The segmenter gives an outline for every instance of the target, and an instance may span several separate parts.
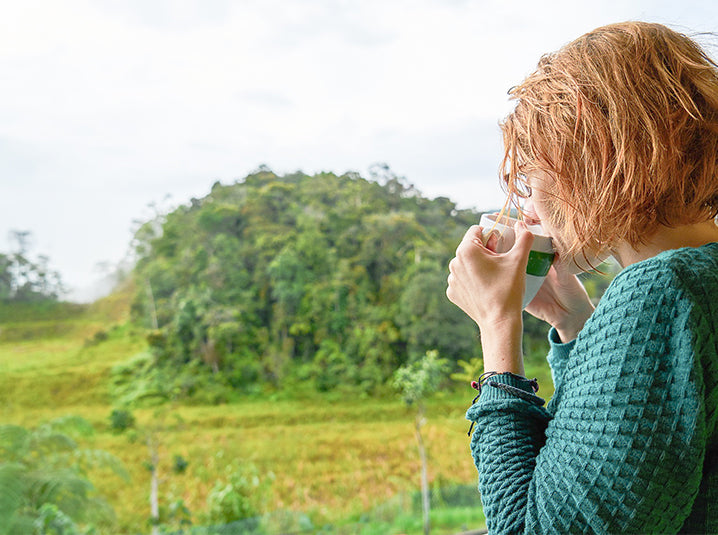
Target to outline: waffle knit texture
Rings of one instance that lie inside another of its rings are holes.
[[[477,402],[469,410],[466,418],[476,423],[470,446],[479,475],[479,487],[489,533],[718,533],[718,242],[700,247],[667,251],[626,268],[613,280],[590,319],[573,342],[562,344],[553,328],[549,334],[551,349],[548,357],[557,390],[545,409],[498,388],[485,386]],[[506,375],[490,378],[531,392],[528,382]]]

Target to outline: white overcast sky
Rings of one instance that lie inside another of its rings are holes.
[[[503,202],[496,171],[500,154],[498,120],[510,110],[505,92],[531,71],[541,55],[602,24],[631,19],[660,22],[689,33],[718,31],[718,5],[715,1],[613,0],[594,1],[478,0],[176,0],[18,1],[0,0],[0,251],[10,250],[10,229],[33,231],[33,253],[45,253],[79,299],[98,276],[98,262],[118,263],[128,250],[134,220],[150,216],[149,204],[176,205],[207,194],[213,182],[231,183],[264,163],[277,172],[358,171],[366,176],[369,165],[384,161],[427,196],[447,196],[463,207],[490,208]]]

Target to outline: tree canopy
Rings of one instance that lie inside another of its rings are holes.
[[[19,302],[56,300],[66,292],[58,272],[50,269],[48,256],[40,255],[33,259],[29,253],[32,236],[29,231],[12,230],[10,234],[11,239],[16,245],[15,250],[8,253],[0,253],[0,300]]]
[[[154,369],[174,370],[189,366],[197,375],[209,371],[233,388],[292,379],[311,382],[318,390],[329,390],[343,383],[369,390],[388,381],[394,370],[434,349],[451,362],[479,355],[476,327],[444,295],[448,262],[467,227],[479,219],[473,210],[460,210],[448,198],[427,199],[405,180],[383,167],[370,181],[352,172],[339,176],[331,173],[278,175],[262,167],[233,185],[214,184],[210,194],[145,223],[136,233],[135,244],[138,259],[134,273],[138,289],[133,307],[135,318],[153,329],[150,339]]]

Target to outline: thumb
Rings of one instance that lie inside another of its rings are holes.
[[[534,236],[528,229],[526,225],[523,221],[519,221],[514,225],[515,241],[513,246],[509,254],[516,255],[521,259],[523,263],[527,263],[529,254],[534,240]]]

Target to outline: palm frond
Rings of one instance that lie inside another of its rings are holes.
[[[35,471],[27,473],[28,491],[27,495],[30,501],[30,506],[36,511],[44,504],[54,504],[67,515],[71,518],[76,519],[82,518],[88,502],[90,493],[94,490],[92,483],[79,475],[73,469]]]
[[[26,429],[20,426],[7,424],[5,425],[0,425],[0,460],[11,461],[16,461],[21,459],[27,449],[31,433]]]
[[[0,533],[9,533],[12,525],[22,503],[25,487],[25,483],[22,475],[26,468],[18,463],[2,463],[0,467]]]
[[[48,430],[52,433],[58,433],[77,438],[90,436],[94,434],[94,429],[91,423],[83,417],[75,415],[66,415],[54,419],[41,425],[38,429]]]
[[[130,482],[130,476],[121,460],[107,451],[94,449],[80,449],[73,453],[78,467],[81,473],[86,474],[89,470],[98,469],[107,469],[111,471],[116,475],[126,481]]]
[[[78,445],[72,438],[65,434],[54,432],[48,429],[34,431],[30,438],[29,448],[35,455],[46,456],[63,452],[71,452],[77,449]]]

